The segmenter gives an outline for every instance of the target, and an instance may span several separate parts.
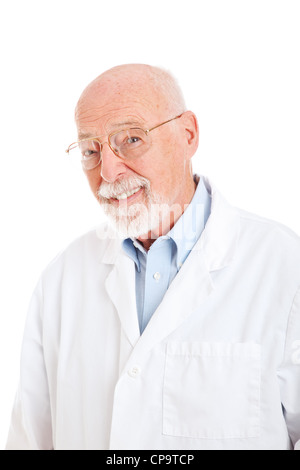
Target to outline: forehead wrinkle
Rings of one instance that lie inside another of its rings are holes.
[[[135,125],[139,127],[144,127],[146,122],[139,112],[133,113],[132,111],[132,107],[128,108],[123,108],[119,110],[118,109],[109,111],[104,114],[102,108],[95,108],[86,110],[85,112],[77,116],[77,123],[78,135],[90,136],[107,135],[114,131]]]
[[[76,122],[83,121],[96,122],[99,118],[99,117],[103,111],[103,107],[99,106],[95,107],[86,106],[85,107],[83,103],[82,104],[77,106],[75,112],[75,118]]]

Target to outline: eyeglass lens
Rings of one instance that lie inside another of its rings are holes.
[[[150,136],[143,130],[139,128],[133,128],[131,129],[127,129],[111,135],[108,140],[109,145],[116,155],[122,158],[131,159],[139,157],[145,153],[149,148],[151,144]],[[80,156],[83,166],[87,169],[95,168],[99,163],[101,158],[102,144],[95,140],[83,140],[69,149],[71,150],[75,149],[80,152]]]

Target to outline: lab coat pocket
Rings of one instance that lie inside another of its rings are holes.
[[[260,345],[254,343],[188,342],[171,341],[167,345],[163,397],[163,434],[168,435],[195,438],[217,439],[232,438],[251,438],[259,436],[260,428]]]

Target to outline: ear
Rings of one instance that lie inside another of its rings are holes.
[[[185,137],[185,144],[188,158],[192,158],[196,151],[198,147],[199,141],[199,128],[197,118],[195,114],[191,111],[187,111],[183,113],[183,114],[180,120],[182,124]]]

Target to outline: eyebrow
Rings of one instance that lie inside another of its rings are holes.
[[[123,122],[119,122],[115,124],[112,124],[112,127],[116,127],[114,128],[121,127],[131,125],[138,125],[138,126],[142,125],[142,123],[138,121],[121,121]]]
[[[97,137],[92,134],[86,133],[79,132],[81,133],[78,133],[78,140],[82,140],[91,138],[95,137],[95,138]]]
[[[140,122],[136,121],[122,121],[124,122],[119,122],[115,124],[111,124],[111,128],[116,129],[120,128],[120,130],[125,127],[130,126],[137,126],[139,127],[144,125]],[[99,137],[98,135],[88,133],[80,132],[78,134],[78,138],[79,140],[88,139]]]

